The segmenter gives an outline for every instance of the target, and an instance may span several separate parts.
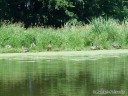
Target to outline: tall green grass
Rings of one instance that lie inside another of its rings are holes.
[[[30,28],[26,29],[22,27],[23,25],[19,23],[17,24],[2,24],[0,28],[0,47],[2,48],[6,47],[4,46],[10,44],[14,49],[21,48],[22,46],[23,45],[31,50],[44,51],[47,49],[47,45],[48,45],[50,41],[52,42],[53,50],[81,50],[90,49],[88,48],[92,45],[90,44],[93,43],[99,46],[100,46],[101,49],[111,49],[112,47],[111,45],[114,43],[118,44],[122,46],[122,48],[127,48],[128,46],[128,21],[126,20],[120,24],[118,20],[110,19],[106,19],[99,17],[101,18],[94,18],[88,25],[82,26],[69,26],[71,27],[66,26],[62,28],[58,29],[50,28],[52,27],[47,28],[39,27]],[[36,45],[36,47],[34,48],[30,48],[30,46],[33,41]]]

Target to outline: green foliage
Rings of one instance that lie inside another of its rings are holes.
[[[88,23],[88,19],[89,20],[93,17],[100,17],[98,16],[109,17],[118,18],[119,20],[123,20],[123,19],[128,17],[128,6],[127,8],[128,2],[127,3],[126,0],[85,0],[10,0],[4,0],[0,1],[0,19],[8,20],[13,22],[19,22],[19,21],[24,23],[26,28],[30,27],[31,25],[34,26],[48,26],[61,27],[65,24],[70,22],[74,24],[74,22],[79,22],[81,25],[81,21],[82,23]]]
[[[83,26],[66,26],[62,28],[58,29],[51,28],[45,28],[37,27],[25,29],[22,26],[22,24],[2,24],[2,26],[0,28],[0,48],[2,48],[4,49],[6,45],[11,45],[13,49],[21,49],[22,46],[24,46],[30,49],[30,51],[35,50],[39,51],[43,51],[47,50],[47,47],[50,41],[51,41],[53,51],[56,50],[82,50],[87,49],[92,46],[90,45],[93,43],[99,46],[100,46],[101,49],[110,49],[112,48],[112,44],[118,44],[122,46],[122,48],[127,48],[128,46],[128,23],[126,19],[122,24],[117,20],[111,19],[105,19],[101,17],[99,18],[94,18],[90,23],[90,24]],[[34,42],[36,44],[35,48],[31,48],[31,44]]]
[[[72,19],[70,20],[67,22],[66,22],[65,26],[81,26],[85,25],[84,22],[80,21],[79,21],[76,19]]]
[[[102,35],[103,34],[104,35],[106,40],[110,40],[115,41],[117,36],[117,28],[116,28],[118,25],[119,24],[118,21],[111,19],[106,20],[100,17],[101,18],[95,19],[93,19],[91,23],[93,25],[92,30],[93,33],[97,35],[100,35],[98,34]]]

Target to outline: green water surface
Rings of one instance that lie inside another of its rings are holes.
[[[35,59],[29,59],[27,60],[22,58],[16,59],[14,58],[0,59],[0,96],[128,96],[128,56],[110,56],[112,57],[97,58],[99,59],[93,58],[86,59],[86,57],[77,57],[53,58],[55,59],[49,58],[42,58],[34,60]]]

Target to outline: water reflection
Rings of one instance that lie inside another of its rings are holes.
[[[105,58],[94,60],[83,60],[83,59],[76,62],[77,61],[66,59],[68,60],[54,59],[49,60],[47,59],[40,60],[42,59],[40,59],[33,62],[30,62],[18,60],[2,59],[0,61],[0,96],[105,96],[127,96],[128,88],[128,69],[127,71],[128,66],[127,59],[128,61],[128,56],[122,56],[120,57],[115,57]],[[118,91],[122,90],[126,92],[122,94],[99,94],[93,92],[97,91],[98,93],[98,90],[108,90],[106,91],[113,90]],[[30,61],[32,60],[27,60]]]

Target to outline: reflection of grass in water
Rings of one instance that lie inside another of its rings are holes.
[[[65,96],[85,96],[86,93],[88,96],[92,96],[92,90],[95,89],[101,88],[112,89],[126,89],[127,87],[127,81],[123,79],[125,79],[127,75],[123,73],[124,63],[127,59],[127,57],[122,57],[118,58],[112,57],[114,58],[109,58],[99,59],[94,61],[90,60],[82,61],[77,62],[65,60],[66,61],[60,60],[41,60],[33,62],[29,62],[25,61],[25,62],[9,60],[1,60],[0,63],[0,80],[1,80],[7,84],[8,81],[12,81],[14,85],[12,86],[19,84],[19,86],[23,86],[23,82],[24,84],[28,78],[29,77],[31,77],[33,84],[33,86],[37,86],[38,89],[40,86],[40,89],[36,91],[38,92],[43,96],[60,96],[57,94],[62,94]],[[21,82],[22,83],[17,83],[17,82]],[[127,63],[126,66],[127,68]]]
[[[41,74],[48,76],[58,74],[58,72],[61,72],[61,69],[63,68],[62,66],[64,65],[56,64],[56,61],[55,61],[51,64],[47,64],[51,62],[51,60],[49,61],[45,60],[47,61],[43,60],[39,61],[37,65],[37,62],[18,61],[14,60],[1,60],[0,63],[0,79],[4,81],[14,80],[13,81],[21,80],[25,79],[28,75],[33,76],[43,75]]]
[[[26,67],[24,64],[24,66],[16,61],[9,62],[11,61],[9,60],[4,60],[0,61],[0,79],[4,81],[4,82],[9,81],[19,81],[23,79],[25,79],[26,73],[25,72],[26,68],[24,67]]]
[[[109,78],[113,79],[117,78],[119,74],[117,73],[121,73],[123,69],[124,65],[124,60],[123,62],[122,58],[119,58],[113,57],[111,58],[105,59],[101,59],[93,61],[93,63],[91,60],[92,64],[88,65],[87,71],[88,69],[89,73],[90,71],[93,76],[94,74],[93,78],[96,79],[94,78],[99,78],[99,81],[102,76],[102,79],[111,79]]]
[[[46,75],[55,75],[61,73],[61,71],[66,71],[66,76],[68,76],[70,78],[76,78],[80,72],[90,72],[94,79],[97,78],[99,78],[100,82],[103,81],[100,79],[110,79],[110,77],[113,81],[116,77],[117,79],[120,72],[121,73],[124,67],[124,59],[113,58],[110,58],[106,59],[101,59],[92,61],[90,60],[76,62],[72,61],[64,60],[66,61],[60,60],[43,60],[32,62],[23,61],[7,60],[1,60],[0,63],[1,63],[0,66],[1,70],[0,71],[1,78],[10,78],[10,80],[12,75],[12,79],[16,79],[15,78],[18,77],[17,79],[21,79],[19,77],[24,77],[28,75],[28,74],[33,76],[34,75],[41,75],[42,73]],[[126,68],[125,71],[127,71]]]
[[[123,87],[126,87],[126,82],[125,84],[127,76],[125,72],[124,74],[124,69],[125,61],[128,59],[125,57],[120,58],[116,58],[112,57],[114,58],[102,59],[96,61],[92,63],[94,64],[92,64],[88,65],[87,71],[90,72],[91,76],[92,74],[92,80],[89,81],[93,83],[89,83],[93,86],[90,86],[95,89],[93,90],[98,90],[102,89],[109,90],[122,90],[126,91],[126,88]]]

